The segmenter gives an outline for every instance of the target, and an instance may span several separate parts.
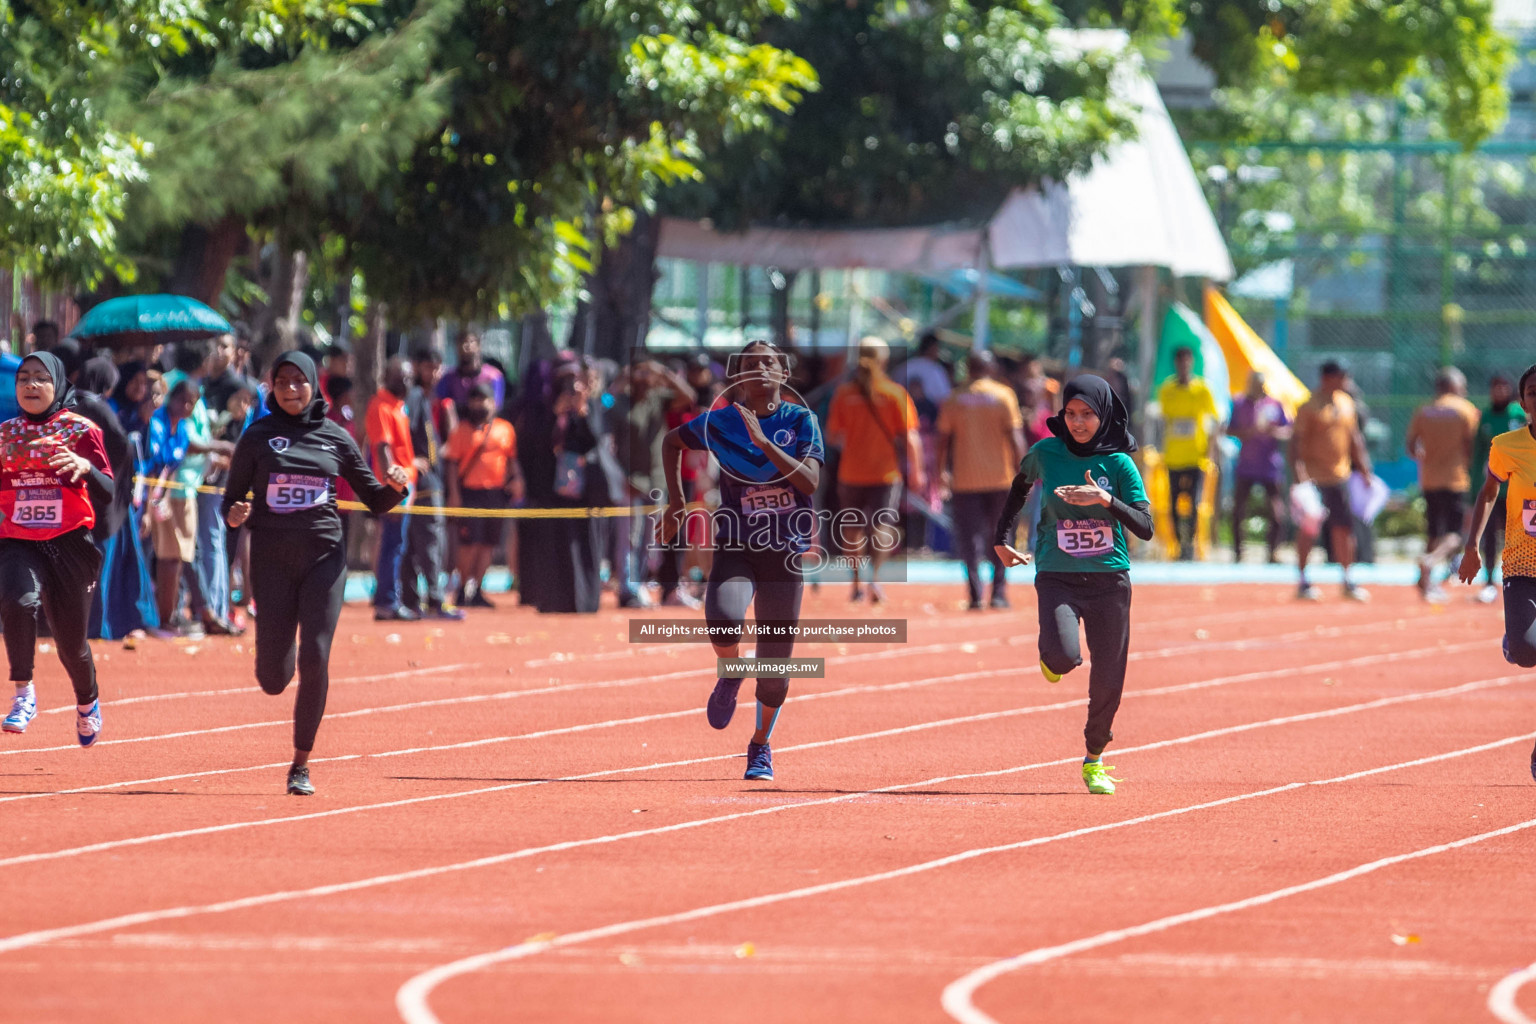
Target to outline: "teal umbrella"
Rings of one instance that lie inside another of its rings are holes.
[[[168,343],[184,340],[207,338],[231,332],[231,325],[212,308],[190,297],[172,294],[127,295],[108,300],[92,308],[75,327],[70,336],[95,345],[122,347]]]

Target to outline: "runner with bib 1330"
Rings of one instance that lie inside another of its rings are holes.
[[[1092,658],[1083,780],[1092,794],[1112,794],[1116,788],[1100,755],[1113,737],[1111,729],[1121,699],[1128,658],[1131,594],[1125,529],[1144,541],[1152,537],[1152,516],[1142,480],[1130,455],[1137,446],[1127,427],[1127,409],[1104,379],[1085,373],[1066,384],[1063,410],[1047,422],[1053,436],[1038,441],[1023,459],[996,530],[996,551],[1006,565],[1023,565],[1031,559],[1011,546],[1019,514],[1036,483],[1043,487],[1042,517],[1035,546],[1041,673],[1053,684],[1082,663],[1078,625],[1082,623]]]
[[[663,460],[670,499],[661,522],[661,540],[668,545],[681,529],[685,510],[680,463],[684,450],[709,451],[720,464],[720,506],[713,518],[715,552],[705,594],[705,615],[715,653],[720,660],[738,659],[747,606],[752,603],[758,624],[783,629],[792,635],[757,638],[754,654],[759,661],[789,659],[794,649],[793,629],[798,628],[803,589],[802,557],[815,533],[815,517],[811,505],[824,459],[822,435],[815,415],[807,407],[785,401],[780,391],[788,380],[789,358],[765,341],[753,341],[731,360],[730,382],[724,403],[670,431],[664,439]],[[748,747],[746,780],[773,779],[770,739],[788,692],[787,676],[757,675],[757,725]],[[721,675],[707,703],[707,719],[715,729],[725,729],[733,716],[742,677]]]

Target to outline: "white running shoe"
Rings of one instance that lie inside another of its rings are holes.
[[[1496,602],[1499,597],[1499,588],[1491,584],[1484,586],[1476,596],[1476,600],[1480,603],[1485,604],[1491,604]]]
[[[1321,590],[1314,585],[1304,583],[1299,585],[1297,595],[1298,599],[1312,602],[1321,601],[1323,596]]]
[[[1351,584],[1344,587],[1344,598],[1362,603],[1366,603],[1370,601],[1370,594],[1364,587]]]
[[[82,747],[89,747],[94,743],[102,728],[102,716],[99,699],[92,704],[88,712],[82,713],[77,709],[77,727],[78,741]]]
[[[19,693],[14,697],[10,712],[0,723],[0,727],[4,732],[20,734],[24,732],[29,724],[37,715],[35,692],[29,687],[25,693]]]

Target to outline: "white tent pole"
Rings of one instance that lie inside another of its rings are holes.
[[[1151,379],[1155,369],[1158,341],[1158,268],[1154,266],[1137,267],[1137,296],[1139,303],[1139,336],[1138,367],[1141,383],[1140,413],[1144,423],[1146,406],[1155,399],[1155,383]]]
[[[991,262],[989,258],[990,239],[987,233],[983,232],[977,260],[978,279],[976,289],[972,347],[977,350],[986,350],[989,346],[990,297],[988,287],[991,270]]]

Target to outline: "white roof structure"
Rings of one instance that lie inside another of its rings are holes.
[[[739,233],[717,232],[706,224],[670,218],[663,222],[659,252],[662,257],[796,270],[812,268],[866,268],[925,274],[981,267],[984,261],[994,269],[1043,268],[1073,265],[1107,267],[1154,266],[1167,268],[1177,275],[1230,281],[1233,264],[1195,173],[1150,74],[1139,60],[1124,62],[1114,85],[1118,97],[1138,109],[1136,139],[1115,145],[1087,171],[1061,183],[1013,190],[987,225],[979,227],[940,226],[920,228],[817,230],[755,228]],[[1125,33],[1108,30],[1078,30],[1052,33],[1066,44],[1081,49],[1122,49],[1127,43]]]

